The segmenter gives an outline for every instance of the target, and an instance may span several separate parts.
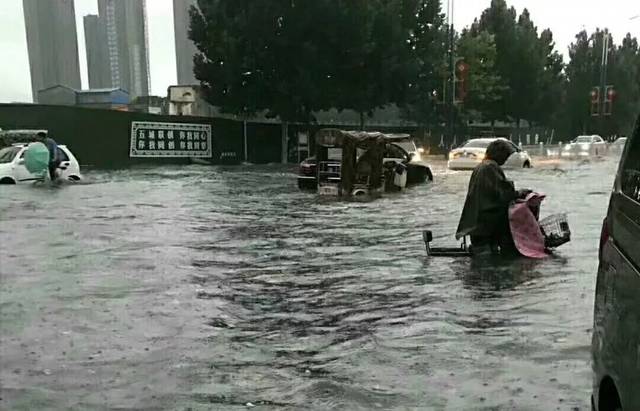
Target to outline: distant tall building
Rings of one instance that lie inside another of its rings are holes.
[[[107,50],[110,81],[110,87],[123,89],[129,92],[132,100],[139,96],[148,96],[150,87],[149,76],[148,43],[146,13],[146,0],[98,0],[99,16],[99,25],[104,24],[105,37],[102,41]]]
[[[74,4],[73,0],[23,0],[23,5],[30,69],[33,101],[37,102],[38,91],[56,85],[63,85],[77,89],[81,87]]]
[[[175,42],[178,85],[190,85],[199,84],[194,75],[194,70],[193,57],[198,52],[193,42],[188,37],[188,32],[190,23],[189,14],[190,5],[197,6],[197,0],[173,0],[174,22]]]
[[[86,50],[89,85],[90,89],[100,89],[113,87],[111,80],[111,73],[109,63],[109,55],[107,47],[106,26],[104,20],[95,15],[88,15],[83,18],[84,23],[84,27]]]

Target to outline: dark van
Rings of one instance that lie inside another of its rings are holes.
[[[627,143],[620,162],[606,218],[603,223],[600,245],[594,314],[594,325],[592,343],[593,390],[592,401],[592,408],[598,411],[629,410],[640,410],[640,116],[638,117],[633,135]]]

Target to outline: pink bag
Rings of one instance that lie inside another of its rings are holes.
[[[509,220],[512,236],[517,250],[524,256],[531,258],[544,258],[549,255],[545,252],[545,239],[538,222],[540,205],[546,196],[542,194],[532,192],[524,199],[519,199],[510,206],[509,211]]]

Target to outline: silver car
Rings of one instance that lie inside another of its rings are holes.
[[[583,136],[578,136],[576,139],[565,145],[561,151],[561,156],[571,158],[588,158],[588,157],[605,155],[607,152],[607,143],[598,135],[585,135]]]

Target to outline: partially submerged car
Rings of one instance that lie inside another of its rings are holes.
[[[452,170],[464,170],[473,169],[485,159],[486,150],[490,143],[499,139],[506,141],[513,146],[514,152],[507,160],[503,166],[507,168],[529,168],[533,165],[531,159],[528,153],[520,148],[509,140],[502,138],[478,138],[469,140],[459,148],[451,150],[449,154],[448,168]]]
[[[607,143],[598,135],[584,135],[578,137],[563,147],[560,153],[561,157],[570,158],[586,158],[594,156],[601,156],[607,154]]]
[[[30,143],[17,143],[7,147],[0,149],[0,184],[14,184],[38,181],[43,181],[43,176],[30,173],[24,165],[24,155]],[[70,181],[78,181],[82,179],[79,163],[71,151],[64,145],[58,145],[57,157],[61,160],[58,172],[58,178]]]
[[[416,146],[410,135],[406,134],[383,134],[386,141],[384,151],[383,163],[388,163],[393,162],[397,164],[403,164],[406,168],[407,173],[406,180],[407,186],[433,181],[433,175],[430,166],[421,159],[421,151]],[[317,190],[318,185],[318,163],[317,156],[311,156],[300,163],[297,179],[299,189]],[[324,147],[326,153],[326,157],[323,161],[327,167],[333,168],[340,167],[342,160],[342,147]],[[363,148],[358,148],[356,155],[358,159],[364,152]],[[348,133],[361,133],[359,132],[345,132]],[[370,134],[382,134],[380,133],[367,133]]]

